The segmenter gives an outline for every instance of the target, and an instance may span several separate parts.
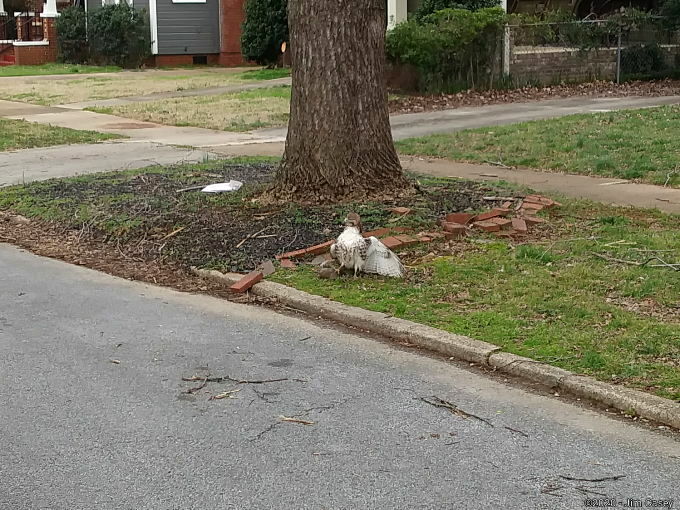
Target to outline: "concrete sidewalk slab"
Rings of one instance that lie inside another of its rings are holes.
[[[40,180],[118,170],[140,168],[157,165],[167,165],[185,162],[200,162],[215,156],[203,151],[165,146],[149,142],[132,143],[128,142],[113,142],[109,143],[74,145],[32,149],[10,152],[0,152],[0,187]]]
[[[455,177],[476,180],[488,180],[492,181],[503,180],[528,187],[540,192],[555,192],[574,198],[581,198],[615,205],[648,208],[655,208],[668,213],[680,214],[680,189],[631,182],[620,179],[543,172],[525,169],[505,169],[497,166],[461,163],[445,160],[427,159],[409,156],[402,156],[402,164],[405,170],[441,177]]]

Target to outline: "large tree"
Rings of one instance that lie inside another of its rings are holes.
[[[410,186],[403,172],[394,146],[390,128],[385,73],[386,0],[289,0],[288,10],[292,64],[292,93],[290,118],[284,156],[278,171],[273,191],[278,197],[302,201],[334,201],[399,193]]]

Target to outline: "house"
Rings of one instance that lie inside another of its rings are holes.
[[[239,65],[244,63],[241,53],[240,45],[241,25],[243,21],[245,0],[129,0],[135,8],[148,11],[152,45],[151,49],[153,64],[160,66],[169,66],[199,64],[213,64],[227,66]],[[117,2],[121,0],[85,0],[85,7],[88,13],[108,3]]]

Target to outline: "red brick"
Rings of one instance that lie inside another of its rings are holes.
[[[307,255],[316,255],[324,253],[330,250],[330,246],[336,241],[331,240],[326,242],[310,247],[305,250]]]
[[[391,229],[387,228],[382,228],[380,229],[379,229],[363,233],[364,238],[365,237],[372,237],[370,236],[376,237],[380,237],[385,235],[389,233]]]
[[[464,225],[452,222],[443,222],[442,225],[443,230],[450,233],[463,232],[466,230],[466,226]]]
[[[282,268],[292,269],[296,268],[296,263],[291,260],[287,258],[285,258],[280,260],[280,264]]]
[[[466,226],[460,224],[445,222],[443,226],[445,232],[445,236],[450,239],[453,238],[458,239],[466,236],[467,230]]]
[[[407,233],[412,232],[413,229],[405,227],[393,227],[389,229],[391,230],[389,231],[396,233]]]
[[[245,276],[240,280],[232,285],[230,288],[231,291],[235,293],[244,293],[257,283],[261,281],[264,278],[262,273],[259,271],[253,271]]]
[[[524,219],[518,218],[512,218],[512,225],[513,229],[520,233],[524,233],[528,230],[526,221]]]
[[[402,245],[403,244],[398,238],[394,237],[388,237],[380,240],[386,246],[391,249],[393,249]]]
[[[500,225],[490,221],[477,221],[473,224],[475,228],[479,228],[487,232],[495,232],[500,230],[501,229]]]
[[[418,238],[411,235],[397,235],[399,236],[395,236],[397,240],[399,240],[402,244],[406,246],[419,243],[419,239]]]
[[[523,217],[524,220],[529,226],[541,223],[545,223],[545,220],[539,217],[535,216],[527,216]]]
[[[521,208],[527,210],[542,210],[545,206],[542,204],[532,202],[528,202],[526,201],[522,204]]]
[[[432,241],[433,239],[433,238],[428,236],[422,235],[418,235],[418,240],[423,243],[427,243]]]
[[[514,202],[508,201],[507,201],[502,204],[501,208],[505,209],[509,209],[513,206]]]
[[[450,222],[465,225],[471,221],[474,218],[475,214],[465,213],[451,213],[446,215],[444,219],[446,222]]]
[[[395,207],[389,210],[393,213],[395,214],[404,215],[411,213],[411,209],[406,207]]]
[[[300,249],[302,250],[297,250],[292,252],[288,252],[280,255],[276,255],[276,259],[281,260],[279,259],[290,258],[297,258],[303,256],[307,253],[306,249]]]
[[[444,234],[440,232],[422,232],[421,234],[432,238],[435,239],[439,239],[444,237]]]
[[[496,208],[488,212],[477,215],[474,219],[475,222],[484,221],[496,217],[508,215],[510,211],[508,209]]]
[[[495,217],[488,220],[499,225],[502,229],[509,228],[512,223],[513,222],[509,219],[497,217]]]

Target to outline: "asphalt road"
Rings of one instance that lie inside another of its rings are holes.
[[[426,356],[263,309],[147,286],[35,256],[0,244],[0,508],[5,509],[377,509],[585,509],[584,499],[595,498],[674,500],[674,508],[680,507],[680,443],[675,438],[613,419],[553,398],[536,395]],[[185,391],[202,383],[181,381],[183,377],[208,374],[242,380],[287,379],[263,384],[211,383],[191,394]],[[419,400],[434,395],[490,422],[467,419]],[[208,400],[212,396],[234,390],[230,398]],[[619,477],[598,482],[565,479]],[[281,422],[281,415],[313,423]]]

